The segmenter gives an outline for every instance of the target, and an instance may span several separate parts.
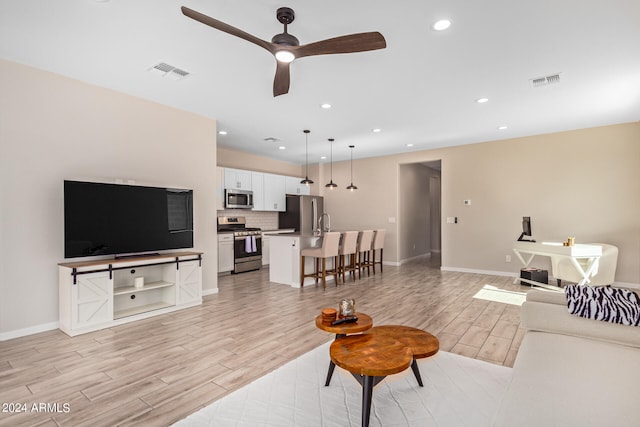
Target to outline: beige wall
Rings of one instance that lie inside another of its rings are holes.
[[[56,327],[58,318],[58,294],[57,263],[63,261],[63,179],[80,179],[114,182],[118,178],[144,185],[171,186],[194,189],[195,250],[204,251],[203,276],[205,290],[217,289],[217,247],[215,221],[216,124],[214,120],[181,111],[60,76],[9,62],[0,60],[0,198],[0,338]]]
[[[333,192],[323,191],[334,229],[361,228],[385,228],[395,235],[397,224],[388,223],[388,217],[398,217],[401,210],[399,192],[405,191],[400,184],[398,165],[442,159],[442,263],[444,269],[453,269],[515,274],[521,267],[514,257],[510,263],[505,262],[505,255],[512,255],[511,245],[520,233],[522,216],[531,216],[535,238],[540,241],[563,241],[568,236],[575,236],[577,242],[601,242],[615,244],[620,250],[616,282],[640,284],[640,140],[640,122],[618,125],[417,152],[385,157],[354,160],[354,182],[360,189],[352,193],[343,189],[349,183],[349,162],[333,163],[334,180],[341,187]],[[390,239],[385,245],[385,259],[397,263],[402,256],[394,239]],[[458,216],[459,224],[446,224],[446,216]],[[471,199],[471,206],[463,206],[463,199]],[[546,268],[545,260],[535,261]]]

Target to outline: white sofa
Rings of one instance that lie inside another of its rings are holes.
[[[534,289],[528,293],[521,311],[521,320],[526,331],[515,362],[512,379],[493,422],[494,426],[617,426],[640,426],[640,327],[620,325],[608,322],[586,319],[569,314],[564,293]]]

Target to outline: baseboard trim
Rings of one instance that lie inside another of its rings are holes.
[[[43,324],[30,327],[7,332],[0,333],[0,341],[6,341],[11,339],[18,338],[39,333],[59,329],[59,322],[51,322],[49,323]]]
[[[440,266],[441,271],[469,273],[498,276],[511,277],[515,278],[519,277],[519,273],[500,271],[486,270],[472,269],[466,268],[454,267]],[[613,285],[630,289],[635,289],[640,290],[640,284],[623,282],[615,282],[611,285]],[[557,279],[555,277],[549,276],[549,282],[555,281]]]
[[[483,270],[466,268],[441,266],[441,271],[457,272],[468,273],[480,274],[485,275],[501,276],[512,277],[517,277],[520,273],[507,272],[503,271]]]
[[[212,295],[217,294],[218,294],[219,290],[217,287],[216,288],[208,289],[203,289],[202,294],[204,296]]]

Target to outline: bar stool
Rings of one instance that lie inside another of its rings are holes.
[[[374,231],[372,230],[364,230],[359,232],[357,249],[357,258],[358,256],[357,264],[358,274],[360,279],[362,270],[366,268],[368,276],[370,273],[370,256],[372,244],[372,240]]]
[[[322,246],[318,248],[306,248],[301,251],[301,287],[303,286],[305,277],[314,277],[316,286],[320,277],[322,278],[322,282],[323,288],[326,288],[326,275],[333,275],[335,280],[336,286],[338,285],[338,266],[337,262],[339,249],[340,232],[328,232],[323,234],[322,242]],[[305,274],[305,257],[315,257],[315,270],[313,273]],[[332,257],[334,261],[333,269],[329,270],[326,269],[326,259]],[[319,260],[322,259],[322,270],[319,269]]]
[[[343,283],[345,283],[345,273],[350,272],[355,283],[355,272],[357,268],[356,263],[357,242],[358,236],[358,231],[348,231],[343,233],[342,234],[342,241],[339,250],[339,272],[342,276]],[[349,257],[349,265],[346,264],[346,258]]]
[[[379,263],[381,272],[383,271],[383,263],[382,265],[383,257],[383,250],[385,233],[386,229],[379,229],[375,231],[371,252],[372,256],[372,260],[371,264],[373,269],[374,276],[375,274],[375,265]],[[380,260],[376,262],[376,251],[380,249]]]

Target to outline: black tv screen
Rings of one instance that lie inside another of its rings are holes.
[[[91,256],[132,254],[193,247],[193,191],[185,189],[165,188],[73,181],[64,180],[64,244],[65,258],[70,258]]]

